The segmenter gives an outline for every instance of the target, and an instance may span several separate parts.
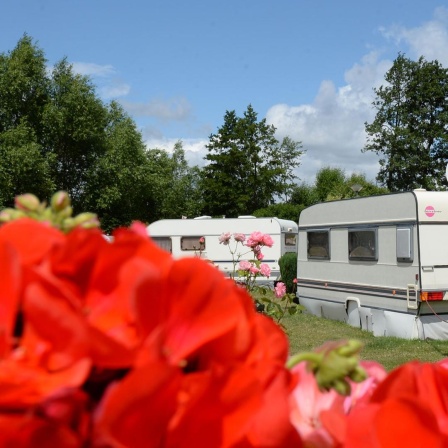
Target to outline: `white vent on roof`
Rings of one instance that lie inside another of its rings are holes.
[[[252,215],[242,215],[237,217],[240,219],[256,219],[256,217]]]
[[[211,219],[211,216],[204,215],[204,216],[195,217],[194,219],[198,220],[205,219]]]

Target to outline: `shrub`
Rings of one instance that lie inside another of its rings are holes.
[[[297,254],[294,252],[289,252],[281,256],[279,260],[280,274],[282,282],[285,283],[287,289],[287,293],[291,293],[295,292],[295,286],[294,280],[297,275]]]

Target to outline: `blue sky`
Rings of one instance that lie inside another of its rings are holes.
[[[372,121],[376,112],[371,107],[373,88],[384,83],[384,75],[400,51],[413,60],[423,55],[427,60],[437,60],[448,68],[448,4],[442,0],[377,0],[369,2],[360,0],[189,0],[1,0],[0,53],[11,51],[26,32],[44,52],[50,66],[65,56],[77,71],[90,76],[104,102],[114,99],[120,102],[135,121],[149,148],[172,149],[176,141],[182,140],[190,164],[202,164],[208,137],[222,126],[225,112],[233,109],[240,117],[250,103],[258,114],[276,127],[278,139],[288,136],[302,143],[306,152],[297,173],[302,181],[312,182],[317,171],[324,166],[343,168],[346,173],[363,173],[372,181],[378,170],[377,156],[360,152],[366,141],[363,123]]]

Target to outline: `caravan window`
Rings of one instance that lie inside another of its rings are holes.
[[[151,239],[162,249],[172,253],[172,241],[170,237],[152,237]]]
[[[397,227],[396,232],[396,249],[397,261],[406,262],[413,262],[413,240],[412,227]]]
[[[296,234],[292,233],[285,233],[285,246],[296,246],[297,236]]]
[[[307,231],[308,254],[308,258],[313,259],[330,259],[329,230],[323,230],[321,231]]]
[[[377,228],[373,229],[357,229],[349,230],[348,235],[348,242],[349,260],[372,260],[377,261]]]
[[[201,236],[183,236],[185,237],[181,237],[181,250],[184,251],[201,251],[205,250],[205,237]]]

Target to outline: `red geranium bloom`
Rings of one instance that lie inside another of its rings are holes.
[[[13,412],[3,409],[0,415],[0,447],[38,447],[51,448],[55,447],[72,448],[79,448],[86,446],[90,433],[90,415],[87,409],[87,396],[77,389],[61,388],[60,390],[47,398],[38,405],[27,409],[24,413]]]
[[[136,329],[136,318],[133,306],[134,297],[144,283],[150,279],[160,279],[164,267],[163,259],[169,264],[173,262],[170,256],[155,246],[149,239],[132,230],[124,230],[118,231],[112,244],[105,241],[100,232],[95,230],[76,229],[66,236],[65,244],[54,249],[48,256],[46,260],[34,268],[32,276],[26,287],[23,306],[26,319],[33,327],[36,332],[51,345],[48,361],[53,368],[59,368],[85,357],[90,358],[95,365],[102,368],[123,368],[130,367],[135,357],[137,347],[141,344],[142,340]]]
[[[50,250],[64,242],[64,235],[56,229],[46,224],[25,218],[20,220],[5,224],[0,227],[0,264],[2,276],[2,284],[0,290],[0,333],[10,341],[16,321],[17,313],[20,307],[20,297],[22,285],[28,281],[26,267],[33,266],[41,262],[48,254]],[[0,344],[0,356],[5,353],[6,347]]]
[[[54,249],[64,244],[65,236],[57,230],[43,223],[28,219],[24,219],[6,224],[0,228],[0,270],[2,274],[2,282],[0,290],[0,445],[19,447],[39,446],[46,447],[54,446],[79,447],[84,441],[81,429],[69,415],[75,415],[68,409],[80,409],[78,397],[82,394],[77,388],[84,383],[90,371],[90,360],[80,359],[66,368],[57,370],[48,369],[47,356],[48,341],[41,339],[29,324],[23,313],[23,295],[33,278],[34,269],[43,262]],[[63,390],[72,390],[63,399],[61,394]],[[84,419],[89,420],[87,412]]]
[[[200,443],[210,446],[243,448],[257,446],[300,446],[300,438],[289,420],[289,396],[295,380],[284,366],[288,353],[287,337],[271,320],[255,312],[252,299],[245,291],[223,277],[219,271],[197,258],[176,261],[152,242],[141,224],[115,231],[113,242],[107,242],[98,230],[76,229],[66,235],[41,223],[26,220],[10,224],[0,235],[0,267],[8,274],[0,298],[5,300],[0,305],[0,429],[9,424],[14,431],[22,429],[16,446],[84,446],[87,440],[95,446],[169,447],[190,446]],[[42,241],[34,246],[15,241],[26,231]],[[15,437],[5,430],[2,440],[7,444]]]
[[[373,392],[369,401],[353,408],[344,424],[345,431],[333,428],[334,433],[339,433],[341,445],[349,448],[362,447],[395,447],[400,445],[416,447],[448,447],[448,370],[441,364],[435,364],[412,362],[399,367],[389,374],[385,379]]]
[[[98,418],[98,427],[103,438],[108,436],[122,444],[136,446],[150,446],[148,440],[164,440],[164,446],[174,447],[191,446],[200,443],[204,446],[236,447],[267,446],[284,446],[283,442],[292,441],[299,447],[300,438],[289,420],[289,394],[292,387],[292,378],[284,366],[288,351],[287,340],[283,332],[269,319],[256,313],[251,299],[246,292],[224,278],[220,272],[197,258],[176,260],[163,277],[147,277],[141,284],[135,298],[135,310],[141,333],[147,337],[132,371],[107,394]],[[148,425],[142,416],[155,411],[153,403],[157,403],[157,425]],[[146,399],[138,391],[139,378],[145,381]]]

